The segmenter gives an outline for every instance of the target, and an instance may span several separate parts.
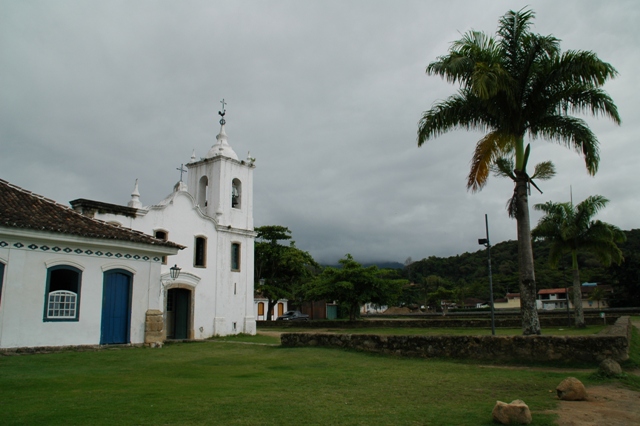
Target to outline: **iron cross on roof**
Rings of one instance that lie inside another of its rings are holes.
[[[225,124],[225,120],[224,117],[226,113],[225,105],[227,104],[224,99],[221,101],[222,107],[222,111],[220,111],[218,112],[221,117],[220,124],[223,125]]]
[[[184,167],[183,168],[184,164],[181,164],[180,168],[175,169],[179,171],[180,171],[180,182],[184,181],[183,180],[183,173],[186,173],[187,171]]]

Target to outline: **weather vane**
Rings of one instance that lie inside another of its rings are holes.
[[[220,124],[223,125],[226,123],[224,117],[226,113],[225,105],[227,105],[223,97],[223,100],[221,101],[222,107],[222,111],[219,111],[218,113],[221,117]]]

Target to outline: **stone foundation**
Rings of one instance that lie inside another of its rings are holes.
[[[155,347],[162,347],[166,337],[164,327],[164,321],[163,312],[159,310],[147,310],[145,320],[145,338],[144,342],[146,346]]]

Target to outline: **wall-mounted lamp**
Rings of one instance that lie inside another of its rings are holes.
[[[174,266],[170,268],[170,276],[172,280],[174,280],[178,278],[180,274],[181,268],[177,267],[177,264],[174,265]]]

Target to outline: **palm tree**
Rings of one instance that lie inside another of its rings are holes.
[[[430,75],[438,75],[461,86],[458,92],[424,112],[418,129],[418,147],[428,140],[454,129],[480,130],[486,133],[476,144],[466,188],[474,192],[483,189],[490,171],[514,180],[514,193],[508,204],[509,215],[517,220],[520,289],[523,334],[541,334],[536,307],[536,290],[528,202],[528,190],[534,179],[548,179],[556,173],[551,162],[537,164],[531,176],[526,169],[531,146],[523,143],[526,134],[533,140],[543,138],[574,149],[583,156],[589,174],[596,174],[599,162],[598,140],[583,119],[568,115],[575,112],[587,112],[608,117],[619,124],[621,119],[611,97],[599,87],[618,73],[611,65],[600,60],[594,53],[586,51],[568,51],[561,54],[558,38],[531,33],[529,29],[534,15],[533,11],[523,9],[517,12],[509,11],[501,18],[495,38],[481,32],[471,31],[452,44],[448,54],[429,64],[425,72]]]
[[[605,293],[602,287],[596,287],[592,292],[589,298],[590,301],[596,301],[597,303],[597,308],[599,311],[600,307],[600,303],[605,297]]]
[[[573,293],[573,301],[575,313],[575,325],[579,328],[585,327],[582,303],[582,295],[577,256],[579,252],[586,252],[596,255],[605,266],[609,266],[613,262],[619,265],[623,260],[623,254],[615,243],[626,241],[625,235],[618,227],[604,222],[591,220],[599,211],[605,207],[609,200],[599,195],[589,197],[574,207],[572,203],[557,203],[549,202],[542,204],[536,204],[534,208],[545,213],[532,233],[535,238],[549,241],[551,245],[549,257],[550,264],[555,267],[563,255],[570,254],[572,259]]]

